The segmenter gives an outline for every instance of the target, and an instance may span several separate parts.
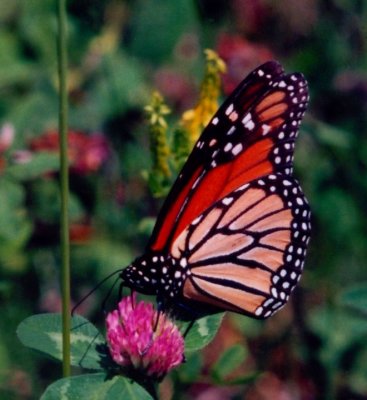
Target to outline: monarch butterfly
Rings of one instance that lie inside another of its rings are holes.
[[[309,99],[307,83],[301,73],[286,74],[279,63],[271,61],[262,65],[249,74],[218,110],[202,133],[162,207],[145,253],[120,273],[123,285],[145,294],[155,295],[162,309],[182,307],[207,313],[225,310],[245,314],[255,318],[266,318],[284,306],[301,276],[310,235],[310,209],[298,183],[293,177],[293,155],[296,136]]]

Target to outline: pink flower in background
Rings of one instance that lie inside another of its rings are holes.
[[[236,30],[246,35],[244,36],[255,35],[260,36],[263,34],[264,28],[269,23],[268,21],[271,16],[272,10],[275,7],[266,0],[233,0],[231,3],[231,7],[233,10],[233,16],[235,25],[237,29]]]
[[[68,133],[68,151],[69,159],[72,171],[81,174],[86,174],[95,172],[99,170],[110,155],[110,149],[107,140],[103,135],[99,134],[88,135],[83,132],[70,130]],[[30,148],[35,152],[55,152],[59,150],[59,135],[57,131],[49,131],[33,139],[30,143]]]
[[[29,150],[17,150],[12,153],[12,160],[14,163],[21,164],[26,164],[31,161],[33,157],[33,153]]]
[[[108,314],[106,319],[107,331],[107,340],[112,358],[118,364],[124,367],[128,367],[140,372],[154,379],[159,380],[163,378],[170,370],[183,362],[184,358],[184,340],[179,330],[168,318],[165,314],[161,313],[157,324],[158,312],[153,309],[152,303],[147,303],[143,301],[137,303],[135,292],[131,295],[122,299],[118,305],[118,309],[113,311]]]
[[[0,153],[4,152],[5,151],[12,145],[14,138],[14,127],[13,125],[9,123],[5,123],[0,129]]]
[[[181,73],[176,70],[168,67],[164,67],[159,69],[155,75],[154,81],[154,85],[163,96],[169,99],[170,103],[172,103],[177,107],[182,110],[186,109],[191,106],[196,93],[195,88],[192,81],[191,81]]]
[[[14,139],[14,129],[13,125],[9,123],[5,123],[0,129],[0,174],[5,168],[7,163],[5,157],[3,157],[3,152],[4,154],[12,144]]]
[[[274,58],[273,54],[267,46],[255,43],[249,41],[239,35],[222,34],[219,38],[216,48],[216,50],[221,58],[226,62],[228,72],[223,77],[224,92],[227,94],[231,93],[242,79],[252,70],[259,65]]]

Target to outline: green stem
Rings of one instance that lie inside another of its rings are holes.
[[[61,219],[60,223],[61,227],[61,257],[62,261],[61,272],[62,304],[63,347],[63,376],[66,377],[70,375],[70,329],[71,325],[70,310],[70,257],[68,209],[68,192],[69,188],[68,165],[68,155],[67,148],[68,138],[67,133],[68,129],[67,124],[67,87],[66,82],[67,66],[66,31],[66,11],[65,0],[58,0],[58,61],[59,83],[59,125],[60,147],[60,180],[61,202]]]

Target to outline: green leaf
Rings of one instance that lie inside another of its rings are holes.
[[[60,189],[57,180],[49,180],[43,179],[36,182],[32,185],[32,193],[33,197],[32,212],[36,218],[46,222],[49,224],[59,224],[60,218],[60,210],[61,206],[60,199]],[[72,221],[78,220],[82,218],[84,214],[83,207],[77,195],[70,191],[69,196],[69,203],[68,207],[69,211],[69,219]]]
[[[182,35],[194,30],[197,22],[197,15],[194,7],[194,3],[183,0],[169,1],[171,0],[141,0],[134,2],[132,27],[131,34],[131,39],[129,43],[130,49],[134,55],[145,58],[154,62],[159,62],[171,56],[174,48],[177,44]],[[165,32],[164,36],[161,32]]]
[[[322,122],[318,120],[312,120],[308,119],[307,121],[306,128],[312,132],[312,134],[316,136],[320,143],[337,148],[343,149],[347,149],[350,147],[350,143],[348,140],[348,132],[331,125]]]
[[[350,307],[362,313],[367,317],[367,283],[362,283],[348,288],[341,294],[340,299],[341,303],[346,306]]]
[[[58,360],[62,360],[62,322],[60,314],[39,314],[27,318],[19,324],[17,334],[20,340],[24,345],[33,349],[44,353]],[[106,351],[104,340],[99,332],[89,321],[84,318],[79,316],[72,317],[71,340],[71,365],[94,370],[101,370],[103,365],[109,362],[109,357]]]
[[[47,60],[50,69],[55,63],[57,54],[54,48],[54,40],[57,26],[55,22],[55,18],[53,6],[54,4],[52,0],[35,0],[23,3],[23,11],[20,15],[18,28],[21,32],[23,36],[27,38],[27,43],[31,44],[34,51],[45,61]],[[34,22],[36,18],[37,23]]]
[[[121,51],[112,54],[106,55],[101,59],[101,66],[104,72],[98,80],[91,81],[89,89],[90,95],[87,100],[78,106],[70,110],[70,125],[76,128],[84,130],[95,130],[99,129],[104,120],[124,112],[132,107],[142,108],[147,101],[149,94],[144,78],[143,70],[140,64],[133,58]],[[136,162],[136,156],[134,161]]]
[[[52,153],[40,152],[42,153],[33,154],[31,159],[29,162],[22,164],[15,164],[8,167],[6,172],[11,176],[16,179],[21,180],[27,180],[36,178],[48,172],[54,171],[58,170],[59,166],[59,157],[58,153]]]
[[[196,351],[204,347],[210,343],[216,334],[221,324],[224,313],[220,313],[201,318],[195,321],[193,326],[188,333],[185,339],[185,350],[187,353]],[[181,329],[183,333],[189,324],[190,323],[183,323]]]
[[[178,373],[180,381],[185,383],[189,383],[197,381],[200,376],[201,370],[203,365],[202,354],[199,352],[193,352],[188,355],[185,363],[182,363],[179,367]]]
[[[144,388],[130,380],[124,378],[120,376],[116,376],[111,379],[107,377],[105,373],[95,373],[65,378],[57,381],[50,385],[42,396],[40,400],[58,400],[62,399],[73,400],[102,400],[106,399],[117,400],[150,400],[153,398]]]
[[[334,306],[324,305],[320,309],[316,309],[310,314],[308,323],[313,332],[321,339],[322,343],[320,350],[319,357],[332,375],[336,372],[343,354],[348,349],[355,344],[365,339],[367,332],[367,319],[362,319],[355,313],[347,312],[340,307],[338,308]]]
[[[11,86],[12,85],[25,85],[34,82],[35,72],[34,66],[26,59],[22,58],[20,41],[18,41],[15,35],[3,29],[0,36],[0,46],[1,50],[0,57],[0,87],[3,89]],[[3,7],[0,11],[2,18],[4,12],[7,7]]]
[[[38,91],[34,89],[20,97],[18,96],[7,116],[7,120],[12,122],[14,125],[17,133],[14,139],[14,148],[27,148],[27,140],[25,136],[25,132],[40,133],[57,125],[57,120],[56,114],[58,105],[57,98],[57,93],[51,88],[48,90]],[[42,76],[42,71],[38,73]]]
[[[25,193],[23,187],[19,184],[13,182],[5,178],[0,178],[0,248],[0,253],[9,251],[9,246],[14,249],[23,246],[28,239],[31,233],[31,225],[26,212],[24,204],[25,198]]]
[[[355,353],[355,359],[350,371],[348,371],[348,378],[350,385],[356,392],[363,393],[367,393],[367,347],[365,344],[365,340],[361,339],[361,345]],[[350,351],[348,355],[350,357]]]
[[[252,384],[260,377],[261,373],[259,372],[252,372],[248,374],[234,378],[234,379],[227,380],[229,379],[224,380],[226,381],[220,382],[227,386],[230,385],[234,385],[232,386],[239,385],[247,385]]]
[[[138,227],[138,232],[144,235],[149,236],[150,236],[153,231],[156,221],[156,219],[151,217],[146,217],[140,220]]]
[[[212,368],[212,375],[214,379],[220,382],[225,380],[226,377],[231,373],[243,362],[247,355],[247,349],[242,345],[236,344],[226,350]]]

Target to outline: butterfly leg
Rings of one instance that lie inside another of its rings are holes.
[[[187,335],[192,328],[196,320],[194,319],[192,319],[187,326],[183,334],[183,336],[185,339]]]
[[[108,313],[107,312],[107,303],[110,298],[113,291],[116,285],[120,278],[121,277],[117,277],[113,284],[112,284],[102,302],[102,309],[104,314]],[[121,299],[120,293],[122,293],[123,287],[123,283],[121,283],[119,289],[119,299]]]
[[[162,312],[160,311],[158,311],[156,319],[154,326],[154,330],[155,332],[158,326],[160,317]]]
[[[156,319],[154,325],[153,331],[156,332],[162,312],[162,310],[159,306],[158,304],[158,309],[156,315]]]

